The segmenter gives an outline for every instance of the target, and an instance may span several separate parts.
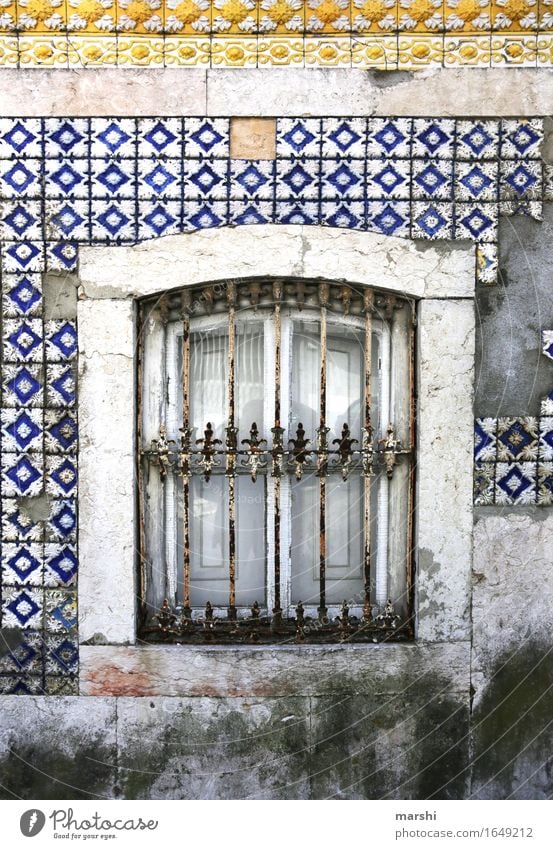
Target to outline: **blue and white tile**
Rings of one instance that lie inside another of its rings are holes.
[[[208,201],[226,200],[229,196],[229,161],[223,160],[204,161],[196,160],[185,161],[183,177],[184,187],[184,200],[189,201],[210,200]]]
[[[4,498],[2,505],[2,540],[6,542],[14,542],[18,541],[33,542],[42,542],[44,534],[44,527],[42,521],[32,519],[20,504],[16,498]]]
[[[373,232],[400,237],[408,237],[410,229],[410,204],[405,201],[380,201],[376,200],[367,202],[367,229]]]
[[[300,158],[320,158],[322,145],[322,133],[321,118],[278,118],[277,123],[276,150],[277,159]]]
[[[433,118],[425,119],[415,118],[413,122],[412,156],[416,158],[453,159],[455,131],[455,122],[451,119],[441,119]]]
[[[455,165],[455,200],[471,202],[497,201],[498,195],[498,163],[485,161],[457,161]]]
[[[425,202],[419,201],[412,204],[411,238],[415,238],[435,240],[440,239],[451,239],[453,235],[453,206],[451,203],[435,202]]]
[[[60,499],[72,497],[76,494],[76,489],[78,476],[77,469],[77,459],[76,455],[65,455],[59,456],[47,455],[45,459],[46,487],[47,493],[55,498]]]
[[[3,312],[3,318],[13,318],[40,315],[42,310],[42,295],[41,276],[37,274],[4,274],[2,280]]]
[[[77,675],[65,675],[57,674],[55,675],[46,675],[44,679],[44,694],[50,696],[72,696],[79,695],[79,680]]]
[[[537,160],[520,160],[516,161],[501,161],[500,166],[500,198],[503,200],[507,199],[524,200],[541,198],[542,192],[542,185],[541,162]]]
[[[5,241],[27,240],[32,241],[40,240],[43,236],[41,215],[41,202],[37,200],[30,200],[4,201],[0,202],[0,238]]]
[[[16,645],[12,646],[0,656],[0,673],[5,674],[36,675],[42,673],[43,657],[43,648],[44,636],[42,632],[27,631],[20,634]]]
[[[496,455],[497,418],[487,417],[485,418],[477,418],[475,421],[474,446],[474,458],[475,462],[484,462],[495,461]]]
[[[110,199],[126,200],[136,198],[137,189],[136,160],[130,159],[111,160],[105,159],[91,159],[91,197],[95,199]]]
[[[534,417],[499,417],[497,421],[497,460],[507,462],[516,461],[520,462],[536,460],[538,453],[538,419]]]
[[[495,480],[496,464],[493,462],[476,462],[474,466],[473,479],[473,496],[474,504],[478,506],[485,506],[492,505],[495,500]]]
[[[279,201],[275,206],[275,222],[283,224],[318,225],[320,222],[320,206],[318,201]]]
[[[545,416],[540,418],[539,423],[539,461],[553,461],[553,416]]]
[[[549,200],[549,201],[553,200],[553,165],[545,163],[543,166],[543,201]]]
[[[61,407],[74,407],[76,400],[76,383],[74,370],[71,364],[52,364],[48,363],[46,367],[46,403],[48,407],[58,408]]]
[[[47,453],[56,454],[69,453],[77,450],[78,431],[75,413],[65,409],[63,410],[54,410],[46,410],[44,417],[44,427],[45,433],[44,448]]]
[[[73,272],[77,270],[78,254],[78,246],[75,242],[63,240],[58,242],[47,242],[45,246],[46,248],[46,266],[47,270],[52,271]]]
[[[42,135],[41,118],[0,118],[0,159],[29,159],[42,157]]]
[[[543,416],[553,416],[553,389],[541,400],[540,409],[540,414]]]
[[[544,506],[551,506],[553,503],[553,461],[538,462],[537,475],[537,504]]]
[[[404,159],[410,158],[411,152],[412,118],[389,119],[385,118],[370,118],[368,124],[367,157],[379,159],[385,158]]]
[[[258,200],[273,200],[275,193],[275,178],[276,170],[274,161],[250,160],[230,160],[230,197],[231,201]]]
[[[322,201],[320,207],[320,223],[328,226],[335,227],[353,229],[366,229],[366,206],[364,201],[350,201],[342,202],[338,200],[336,201]]]
[[[26,455],[6,454],[0,458],[2,477],[1,489],[3,497],[34,496],[41,494],[43,490],[43,457],[39,454]]]
[[[240,201],[230,201],[229,206],[229,220],[230,224],[239,225],[245,225],[273,223],[274,217],[274,205],[273,201],[251,201],[244,200]]]
[[[543,204],[541,200],[503,200],[499,202],[498,211],[500,216],[525,216],[537,221],[543,221]]]
[[[22,674],[18,675],[0,675],[0,694],[14,696],[18,695],[29,696],[43,695],[46,692],[42,683],[43,680],[42,675],[35,675]]]
[[[480,285],[494,285],[497,283],[498,271],[498,248],[497,243],[484,243],[476,245],[476,282]]]
[[[453,162],[445,160],[412,160],[412,197],[416,200],[451,200],[453,196]]]
[[[37,318],[25,318],[23,319],[8,319],[3,322],[3,356],[4,362],[38,363],[42,362],[43,354],[43,327],[42,320]]]
[[[38,159],[30,159],[26,158],[22,160],[0,160],[0,198],[24,198],[28,199],[39,198],[42,192],[41,175],[42,161]]]
[[[79,653],[78,642],[76,638],[73,638],[67,635],[59,636],[50,635],[46,637],[44,648],[45,662],[45,672],[52,675],[67,676],[78,673]]]
[[[44,586],[53,588],[58,587],[66,587],[75,585],[77,579],[78,561],[75,546],[69,544],[49,543],[44,544]]]
[[[92,200],[91,227],[91,238],[92,242],[116,243],[136,241],[137,235],[136,206],[134,200]]]
[[[321,198],[325,201],[362,201],[366,195],[365,174],[365,163],[359,159],[348,162],[327,159],[322,161],[321,180]]]
[[[411,185],[411,164],[410,160],[370,159],[366,162],[367,174],[367,199],[372,200],[386,199],[405,200],[410,199]]]
[[[459,120],[456,126],[456,136],[455,159],[460,160],[494,160],[498,158],[499,144],[499,122],[490,120]]]
[[[276,201],[291,200],[318,200],[320,196],[320,184],[321,162],[315,159],[295,160],[281,160],[276,162]]]
[[[223,118],[184,118],[184,157],[188,159],[204,159],[218,158],[223,159],[229,157],[229,119]]]
[[[85,118],[67,118],[46,118],[44,124],[45,157],[55,159],[68,158],[85,159],[89,154],[90,145],[89,136],[89,120]]]
[[[30,272],[41,272],[45,270],[45,260],[44,245],[42,242],[30,241],[4,242],[1,246],[2,267],[4,271],[9,272],[29,271]]]
[[[2,572],[2,585],[23,586],[42,586],[43,578],[43,543],[8,543],[4,542],[2,546],[1,568]]]
[[[159,161],[148,159],[143,159],[138,161],[138,197],[145,199],[178,199],[182,196],[183,188],[183,162],[178,160],[169,160]]]
[[[50,515],[45,526],[45,537],[47,541],[68,543],[76,541],[77,533],[76,498],[67,498],[52,501],[51,506]]]
[[[26,365],[5,363],[2,372],[2,407],[41,407],[43,403],[42,365],[24,364]]]
[[[42,589],[22,587],[14,587],[4,586],[2,594],[2,627],[35,630],[41,628],[43,623],[43,614],[44,594]]]
[[[185,201],[183,209],[183,223],[184,229],[190,231],[206,229],[228,225],[229,217],[229,206],[227,201],[205,201]]]
[[[129,118],[96,118],[91,120],[91,138],[90,149],[92,158],[111,159],[135,159],[137,150],[137,136],[135,119]]]
[[[75,321],[71,320],[60,319],[47,322],[45,326],[46,360],[50,363],[67,362],[75,358],[77,354],[77,334]]]
[[[181,118],[143,118],[138,121],[138,158],[143,159],[147,158],[172,159],[183,159],[183,122]]]
[[[55,200],[47,200],[45,206],[45,228],[47,239],[53,241],[68,239],[84,242],[88,241],[90,237],[90,210],[89,201],[72,199],[57,199]]]
[[[548,358],[553,361],[553,330],[541,330],[541,346],[542,354]]]
[[[518,160],[522,158],[532,158],[539,159],[541,155],[541,145],[543,138],[543,121],[539,119],[503,119],[501,125],[500,159],[507,159]]]
[[[0,441],[2,452],[23,453],[41,451],[43,440],[43,410],[39,408],[8,408],[0,410],[1,430]]]
[[[45,630],[54,633],[61,633],[71,631],[77,626],[77,599],[76,592],[63,589],[46,589],[44,592],[44,606],[45,610],[44,621]]]
[[[69,158],[54,158],[45,160],[44,164],[45,172],[45,198],[65,198],[88,199],[90,192],[90,169],[91,165],[89,159]]]
[[[367,122],[365,118],[322,118],[322,158],[333,158],[340,160],[346,157],[357,159],[364,159],[366,155],[367,133]]]
[[[495,503],[503,505],[530,504],[535,503],[536,499],[537,467],[537,462],[505,463],[501,462],[496,465]]]
[[[181,233],[182,228],[182,211],[183,205],[181,200],[143,200],[138,203],[138,239],[143,240]]]
[[[498,220],[497,205],[492,203],[466,204],[458,202],[455,207],[455,230],[454,235],[456,239],[470,239],[480,243],[497,242],[498,230]]]

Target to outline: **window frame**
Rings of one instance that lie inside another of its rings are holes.
[[[132,672],[132,694],[195,695],[205,678],[217,675],[218,662],[214,647],[194,648],[199,664],[190,666],[187,653],[176,652],[169,646],[146,646],[137,640],[135,554],[140,525],[135,507],[134,444],[135,368],[135,313],[132,299],[163,292],[169,278],[177,287],[236,276],[246,279],[253,274],[336,278],[361,286],[377,279],[380,289],[418,298],[417,369],[419,435],[417,469],[415,643],[387,646],[385,653],[370,660],[377,676],[391,663],[408,670],[414,662],[431,669],[443,662],[448,668],[452,650],[464,669],[470,637],[469,617],[473,527],[472,486],[475,249],[473,245],[440,243],[439,249],[388,236],[322,227],[260,225],[184,234],[130,246],[82,247],[79,257],[79,387],[78,406],[81,436],[79,450],[79,595],[80,685],[82,694],[130,694],[128,672]],[[238,685],[243,666],[217,683],[218,694]],[[251,670],[251,683],[266,686],[261,660]],[[348,658],[357,670],[370,644]],[[295,649],[282,646],[284,664],[292,664]],[[321,646],[301,649],[317,657]],[[245,655],[267,649],[241,648]]]

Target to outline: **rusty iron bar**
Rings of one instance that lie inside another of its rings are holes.
[[[182,295],[181,305],[182,309],[182,327],[183,331],[182,350],[182,412],[183,424],[181,430],[181,457],[180,468],[183,484],[183,582],[183,615],[186,620],[191,617],[190,598],[190,540],[189,507],[190,494],[189,489],[190,455],[190,443],[191,437],[190,418],[190,313],[192,302],[190,289],[184,289]]]
[[[320,383],[319,406],[319,437],[326,445],[326,435],[328,431],[326,424],[327,378],[327,311],[330,299],[330,288],[328,284],[322,282],[319,287],[320,321]],[[319,603],[318,612],[320,621],[325,620],[327,616],[326,597],[326,474],[326,457],[323,457],[323,467],[319,475]]]
[[[364,489],[364,589],[363,619],[366,624],[372,620],[371,596],[371,490],[373,429],[371,419],[371,383],[372,361],[372,318],[374,310],[374,294],[370,289],[366,289],[364,293],[365,334],[364,367],[365,374],[364,389],[364,427],[363,446],[365,450],[363,475]]]
[[[235,489],[237,429],[235,425],[235,339],[236,331],[235,324],[236,286],[232,281],[228,283],[227,292],[228,316],[228,402],[227,433],[227,457],[226,472],[229,489],[228,507],[229,559],[229,595],[228,616],[230,620],[235,620],[237,615],[236,606],[236,494]]]
[[[281,598],[281,589],[280,585],[281,577],[281,487],[282,457],[274,453],[282,448],[281,405],[281,344],[282,328],[281,305],[283,292],[282,285],[279,281],[274,281],[273,286],[274,314],[273,312],[275,344],[275,384],[274,407],[273,449],[274,503],[274,597],[273,618],[274,626],[279,627],[282,619]]]

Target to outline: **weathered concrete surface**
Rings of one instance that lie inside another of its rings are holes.
[[[449,301],[423,300],[419,306],[419,326],[418,386],[419,398],[417,464],[416,561],[417,565],[416,596],[417,638],[425,640],[467,640],[470,634],[470,576],[472,552],[472,464],[473,424],[472,409],[474,370],[474,303],[469,300]]]
[[[424,244],[374,233],[319,226],[272,225],[268,224],[210,229],[143,242],[134,246],[106,247],[82,247],[79,256],[79,274],[83,296],[94,298],[118,298],[143,296],[166,290],[169,279],[173,288],[219,280],[264,276],[322,278],[376,287],[414,296],[455,298],[472,297],[474,292],[474,246],[468,243],[442,245],[437,242]]]
[[[271,67],[267,69],[114,69],[106,68],[70,70],[37,69],[25,70],[3,68],[0,80],[0,110],[3,116],[111,115],[210,115],[233,116],[357,115],[484,116],[544,115],[553,113],[553,78],[550,69],[519,69],[429,68],[410,73],[402,72],[360,71],[356,69],[300,69]]]
[[[551,798],[553,791],[553,720],[551,710],[553,699],[553,591],[551,585],[551,568],[553,557],[553,514],[549,511],[537,508],[499,514],[482,507],[475,529],[473,609],[473,665],[472,684],[474,689],[473,742],[473,796],[480,798]]]
[[[116,745],[116,708],[114,699],[87,700],[76,697],[54,697],[5,696],[0,698],[0,799],[76,799],[111,798],[117,794],[116,775],[117,752]]]
[[[224,647],[206,648],[171,646],[118,647],[114,646],[81,646],[80,692],[89,695],[148,695],[234,697],[264,697],[348,694],[400,693],[404,699],[432,686],[436,677],[447,679],[449,688],[459,693],[468,693],[469,681],[470,646],[466,643],[348,646],[257,648],[228,649]]]
[[[167,698],[5,697],[0,699],[0,772],[3,786],[1,798],[44,799],[114,798],[143,799],[185,799],[460,798],[468,793],[466,780],[469,757],[467,728],[468,692],[459,693],[450,681],[437,675],[429,685],[407,694],[353,694],[259,698]]]
[[[551,269],[553,265],[553,203],[544,203],[544,222],[537,222],[524,216],[500,219],[499,240],[500,273],[497,287],[477,289],[477,304],[478,312],[475,416],[539,415],[540,401],[553,387],[553,363],[541,354],[540,330],[553,328],[553,299],[551,295]]]

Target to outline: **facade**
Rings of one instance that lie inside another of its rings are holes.
[[[547,798],[551,795],[550,722],[550,571],[553,488],[553,320],[549,277],[553,187],[551,25],[547,3],[290,2],[29,2],[5,6],[1,18],[0,208],[2,323],[0,757],[4,798],[453,798]]]

